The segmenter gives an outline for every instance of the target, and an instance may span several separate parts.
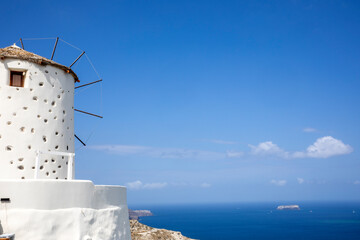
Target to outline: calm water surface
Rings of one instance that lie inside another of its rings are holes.
[[[205,240],[231,239],[274,240],[298,240],[302,239],[313,240],[360,240],[360,203],[299,203],[301,210],[297,211],[276,211],[277,203],[250,204],[238,203],[240,204],[175,205],[155,206],[130,206],[130,208],[137,209],[150,209],[155,215],[151,217],[143,217],[140,222],[153,227],[162,228],[179,231],[184,235],[191,238]]]

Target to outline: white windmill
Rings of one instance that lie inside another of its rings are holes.
[[[29,239],[94,239],[131,239],[130,234],[126,196],[126,188],[119,186],[96,186],[89,180],[74,180],[74,137],[74,91],[78,78],[76,74],[71,68],[32,53],[14,45],[0,50],[0,201],[0,235],[12,233],[16,235],[16,240]],[[82,56],[81,54],[74,63]]]

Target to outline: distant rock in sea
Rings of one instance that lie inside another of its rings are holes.
[[[138,217],[149,216],[153,216],[153,213],[149,210],[133,210],[129,209],[129,219],[132,220],[137,220],[140,218]]]
[[[300,209],[299,205],[281,205],[277,207],[277,210],[300,210]]]
[[[148,226],[140,223],[136,220],[130,220],[131,239],[134,240],[195,240],[186,237],[181,234],[180,232],[154,228]]]

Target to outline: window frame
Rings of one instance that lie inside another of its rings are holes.
[[[10,70],[10,79],[9,86],[14,87],[20,87],[24,88],[25,84],[25,75],[26,71],[16,70]],[[13,78],[14,75],[20,75],[21,77],[21,86],[14,85]]]

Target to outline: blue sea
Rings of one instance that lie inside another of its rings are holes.
[[[284,203],[259,203],[213,204],[140,206],[132,207],[132,209],[147,209],[152,211],[154,216],[140,218],[140,222],[153,227],[179,231],[185,236],[195,239],[208,240],[235,239],[250,240],[306,240],[360,240],[360,203],[318,203],[291,203],[300,205],[301,210],[286,210],[280,211],[275,209],[279,205],[284,205]]]

